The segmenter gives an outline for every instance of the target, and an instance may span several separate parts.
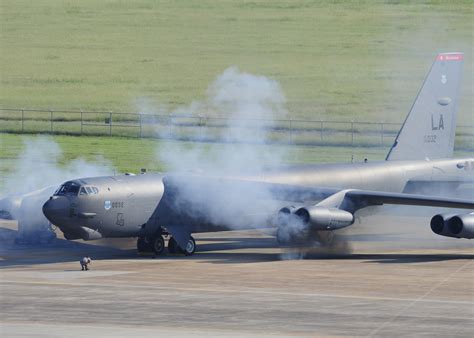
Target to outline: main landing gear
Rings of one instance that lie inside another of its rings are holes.
[[[152,253],[156,255],[160,255],[164,253],[165,245],[165,241],[162,235],[150,237],[139,237],[137,240],[137,250],[139,254]],[[186,255],[184,256],[189,256],[195,254],[196,244],[194,239],[191,235],[189,240],[184,248],[181,248],[173,237],[170,237],[168,241],[168,252],[171,254],[176,254],[180,253]]]

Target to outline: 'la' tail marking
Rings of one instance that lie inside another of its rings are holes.
[[[438,130],[444,130],[444,123],[443,114],[440,114],[439,116],[439,120],[437,124],[435,122],[435,118],[433,113],[431,116],[431,126],[433,131]]]

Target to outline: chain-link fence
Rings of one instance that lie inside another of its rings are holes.
[[[79,111],[0,108],[0,132],[23,133],[40,133],[74,135],[114,136],[212,142],[237,142],[312,145],[355,146],[391,146],[400,127],[401,123],[287,119],[275,120],[253,119],[234,119],[226,117],[148,114],[144,113],[123,113],[100,111]],[[474,150],[474,126],[457,125],[456,150]]]

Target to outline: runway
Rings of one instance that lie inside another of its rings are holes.
[[[352,253],[338,255],[314,253],[303,259],[283,259],[294,256],[277,246],[273,237],[259,231],[246,231],[202,234],[196,237],[200,250],[193,256],[137,257],[133,240],[112,240],[96,242],[68,242],[61,239],[45,247],[14,246],[11,240],[15,233],[13,221],[0,222],[1,236],[0,264],[2,336],[61,337],[89,335],[114,337],[137,336],[214,336],[225,337],[278,336],[395,336],[416,335],[437,336],[472,336],[474,332],[474,254],[471,242],[433,237],[424,228],[413,235],[406,231],[415,226],[420,230],[422,225],[420,219],[396,232],[384,230],[367,237],[365,228],[350,233]],[[92,256],[91,271],[80,272],[79,258],[87,254]],[[401,224],[399,219],[390,222]]]

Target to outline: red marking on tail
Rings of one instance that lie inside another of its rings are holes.
[[[463,60],[464,56],[464,54],[460,53],[448,53],[446,54],[439,54],[437,57],[437,61],[459,61]]]

